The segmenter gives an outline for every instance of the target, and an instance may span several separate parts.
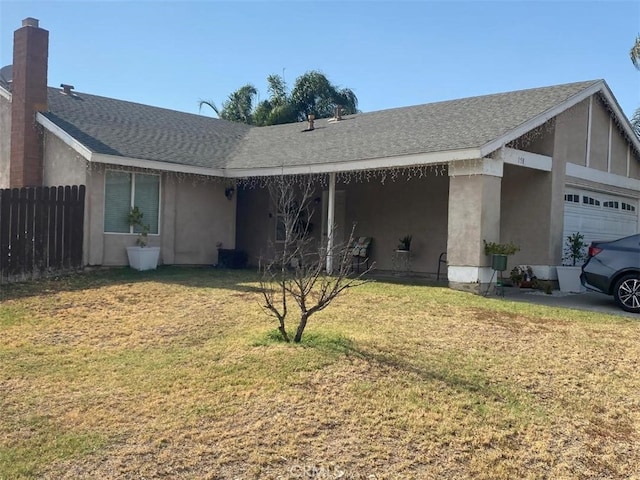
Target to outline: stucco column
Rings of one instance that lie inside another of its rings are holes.
[[[328,273],[332,273],[333,269],[333,255],[332,257],[334,242],[335,212],[335,195],[336,173],[330,173],[329,176],[328,209],[327,216],[327,247],[326,270]]]
[[[456,162],[450,165],[449,172],[450,180],[448,208],[448,239],[447,244],[448,278],[450,287],[480,293],[483,287],[490,281],[492,272],[484,252],[483,240],[496,242],[500,241],[500,204],[503,161],[486,158],[473,161]]]

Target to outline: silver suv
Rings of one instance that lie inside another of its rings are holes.
[[[636,313],[640,313],[640,233],[612,241],[595,241],[591,243],[588,252],[588,259],[582,267],[581,282],[586,288],[613,296],[617,304],[625,311]]]

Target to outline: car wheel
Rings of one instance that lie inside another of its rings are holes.
[[[629,274],[620,278],[616,284],[613,292],[616,303],[625,311],[635,313],[640,313],[640,276],[637,274]]]

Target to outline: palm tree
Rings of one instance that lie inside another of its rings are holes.
[[[630,120],[630,122],[636,135],[640,138],[640,107],[635,110],[635,111],[633,115]]]
[[[638,35],[633,46],[630,51],[630,58],[632,62],[636,69],[640,70],[640,35]]]
[[[273,75],[269,75],[267,79],[270,98],[259,103],[254,112],[254,124],[260,126],[269,125],[273,125],[296,122],[297,113],[294,110],[287,92],[286,81],[279,75]]]
[[[232,93],[219,110],[213,101],[200,100],[200,108],[205,105],[213,109],[220,118],[227,120],[261,126],[296,122],[305,120],[309,114],[313,114],[317,118],[325,118],[332,117],[335,113],[336,107],[340,105],[343,114],[352,114],[358,112],[357,108],[358,100],[355,94],[351,89],[345,88],[341,89],[331,83],[323,73],[316,71],[309,71],[297,78],[291,93],[287,94],[287,86],[283,77],[279,75],[270,75],[267,79],[270,97],[254,106],[254,101],[257,96],[257,90],[249,83]]]
[[[347,88],[341,89],[331,84],[325,75],[317,71],[308,71],[297,79],[291,94],[291,100],[298,115],[298,120],[304,120],[309,114],[313,114],[317,118],[325,118],[333,116],[337,106],[341,106],[345,114],[356,113],[358,100],[353,91]]]
[[[256,88],[252,84],[247,84],[229,95],[228,99],[222,103],[222,109],[218,109],[214,102],[209,100],[201,100],[199,103],[200,109],[203,105],[210,106],[220,118],[231,121],[249,124],[253,123],[252,113],[254,100],[258,93]]]

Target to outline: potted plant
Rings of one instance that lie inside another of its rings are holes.
[[[399,239],[399,244],[397,248],[398,251],[410,251],[410,248],[412,240],[412,235],[407,235]]]
[[[521,283],[523,278],[523,274],[521,269],[519,266],[515,266],[511,271],[509,277],[511,282],[513,286],[519,286]]]
[[[533,288],[536,278],[534,274],[531,266],[515,266],[510,273],[510,279],[513,285],[522,288]]]
[[[485,253],[488,257],[490,255],[492,260],[491,265],[492,269],[498,271],[505,271],[507,268],[507,260],[508,256],[513,254],[520,250],[520,247],[511,242],[505,244],[490,242],[483,240]]]
[[[580,281],[581,266],[580,262],[586,258],[586,250],[587,244],[584,240],[584,235],[578,232],[566,237],[563,252],[563,259],[562,266],[557,266],[558,281],[561,292],[580,293],[586,290]]]
[[[127,247],[127,254],[130,267],[140,271],[155,269],[157,268],[158,260],[160,251],[160,247],[153,247],[147,246],[148,238],[148,234],[150,230],[150,226],[143,223],[143,214],[137,206],[134,206],[128,214],[128,222],[138,234],[136,241],[136,246]]]

